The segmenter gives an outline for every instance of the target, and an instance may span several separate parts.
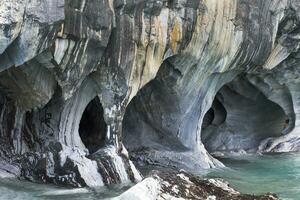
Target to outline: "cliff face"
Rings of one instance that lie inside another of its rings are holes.
[[[209,153],[236,151],[298,151],[300,147],[300,67],[300,2],[296,0],[266,0],[262,1],[230,0],[126,0],[96,0],[92,1],[78,0],[25,0],[4,0],[0,7],[0,138],[1,170],[33,180],[78,186],[96,186],[138,181],[142,178],[129,158],[129,154],[137,161],[194,170],[223,165]]]

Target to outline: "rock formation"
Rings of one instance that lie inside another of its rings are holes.
[[[203,180],[196,176],[190,175],[184,172],[160,172],[154,171],[150,176],[146,178],[140,183],[134,186],[119,196],[112,200],[139,200],[141,199],[146,200],[150,200],[154,199],[158,200],[173,199],[188,199],[211,200],[221,199],[224,200],[279,200],[276,196],[272,194],[268,194],[257,196],[253,195],[241,194],[228,186],[228,183],[222,181],[217,179],[207,179]]]
[[[138,163],[145,163],[183,169],[193,172],[223,164],[210,155],[215,152],[243,151],[248,152],[280,152],[300,150],[300,6],[299,0],[126,0],[64,0],[2,0],[0,7],[0,175],[11,174],[31,180],[79,187],[86,186],[99,186],[120,183],[137,182],[142,178],[130,158]]]

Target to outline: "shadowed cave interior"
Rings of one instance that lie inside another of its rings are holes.
[[[220,101],[219,101],[217,97],[216,97],[213,102],[212,107],[208,110],[203,119],[202,125],[202,129],[204,129],[211,125],[216,125],[216,126],[220,125],[225,122],[227,114],[226,110]]]
[[[245,76],[241,75],[225,85],[218,91],[214,98],[212,105],[203,118],[202,124],[201,139],[208,152],[212,154],[216,152],[256,152],[263,141],[271,137],[278,137],[283,135],[283,130],[287,127],[289,122],[288,117],[282,108],[276,103],[270,100],[254,85]],[[161,126],[152,123],[158,123],[162,120],[153,120],[153,118],[160,117],[160,107],[169,105],[160,102],[153,91],[155,82],[151,82],[145,88],[140,91],[136,98],[134,98],[128,107],[123,122],[123,128],[125,145],[129,151],[136,151],[140,148],[148,148],[174,150],[178,151],[182,149],[184,152],[183,146],[175,134],[156,128]],[[148,110],[154,107],[158,109],[151,112]],[[154,103],[160,106],[151,106]],[[155,102],[150,100],[155,98]]]
[[[282,135],[282,131],[288,126],[289,120],[282,108],[278,105],[270,100],[260,91],[245,78],[239,78],[222,87],[215,97],[212,106],[205,115],[203,119],[201,136],[203,144],[210,153],[217,152],[239,152],[244,151],[249,152],[253,152],[257,151],[260,144],[265,139]]]
[[[80,122],[79,128],[79,132],[81,139],[83,143],[89,151],[90,153],[94,153],[95,152],[104,146],[107,126],[104,119],[103,114],[104,111],[102,106],[98,97],[95,97],[87,106],[84,111]]]

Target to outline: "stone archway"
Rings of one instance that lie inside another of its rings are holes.
[[[222,87],[217,94],[211,108],[205,115],[203,119],[201,135],[201,139],[206,148],[210,153],[217,152],[229,152],[233,151],[237,152],[241,151],[256,152],[261,142],[266,139],[272,137],[278,137],[282,135],[284,130],[288,125],[288,117],[282,108],[277,104],[270,100],[257,88],[248,81],[247,78],[240,77]]]
[[[95,97],[86,107],[83,113],[80,121],[79,130],[79,134],[82,141],[85,146],[89,151],[90,153],[94,153],[105,145],[105,142],[107,126],[104,119],[103,115],[104,111],[102,106],[98,97]]]

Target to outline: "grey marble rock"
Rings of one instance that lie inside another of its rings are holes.
[[[300,150],[300,14],[300,0],[154,0],[64,0],[2,0],[0,7],[0,174],[25,177],[30,180],[70,185],[75,187],[108,185],[118,183],[138,182],[142,177],[131,160],[139,164],[151,164],[195,172],[224,165],[211,155],[217,152],[284,152]]]

